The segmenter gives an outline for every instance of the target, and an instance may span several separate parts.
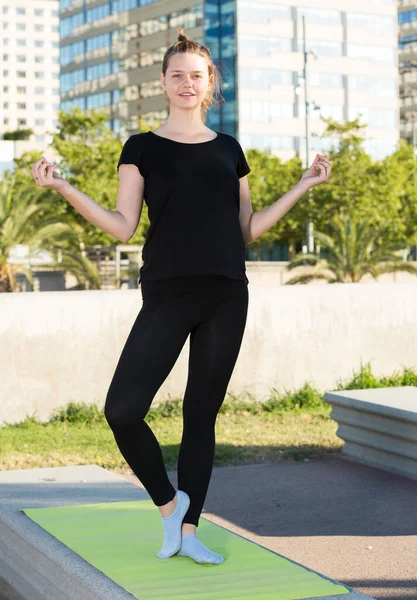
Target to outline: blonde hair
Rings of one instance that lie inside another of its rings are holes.
[[[201,105],[201,109],[203,121],[205,120],[206,114],[209,108],[224,101],[224,99],[220,93],[221,79],[220,73],[213,61],[210,51],[207,47],[189,38],[183,34],[184,28],[179,29],[177,41],[167,49],[164,55],[162,65],[162,72],[165,77],[170,57],[175,54],[189,52],[197,54],[206,58],[208,62],[208,74],[214,76],[212,86]],[[214,98],[216,92],[218,98]]]

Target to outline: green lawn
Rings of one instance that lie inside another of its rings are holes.
[[[216,421],[216,443],[215,466],[222,466],[291,460],[300,460],[329,453],[339,453],[344,443],[336,434],[338,423],[330,418],[332,406],[323,401],[323,393],[306,383],[300,390],[282,395],[275,393],[265,402],[228,395],[222,405]],[[95,405],[72,402],[52,416],[48,423],[40,423],[33,414],[20,423],[0,427],[0,470],[21,469],[40,467],[96,464],[114,472],[130,474],[131,470],[122,457],[102,411]],[[174,399],[152,406],[146,417],[161,446],[167,469],[175,468],[182,434],[182,399]],[[387,377],[375,377],[372,373],[370,363],[366,363],[346,382],[339,381],[332,389],[355,389],[417,385],[417,375],[412,369],[406,368]]]
[[[284,412],[280,414],[253,414],[249,411],[219,413],[216,424],[216,445],[215,466],[220,466],[279,461],[287,459],[296,460],[331,452],[338,452],[344,443],[336,435],[337,423],[329,417],[329,408],[320,411],[304,412]],[[132,473],[121,455],[107,422],[102,420],[91,424],[80,422],[51,422],[44,424],[33,422],[23,426],[6,426],[1,429],[0,470],[73,465],[96,464],[119,473]],[[161,446],[167,468],[175,468],[182,431],[182,418],[174,414],[169,416],[153,418],[149,423]]]

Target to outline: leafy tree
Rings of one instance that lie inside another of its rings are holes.
[[[325,231],[329,222],[342,211],[347,212],[359,221],[366,221],[378,228],[383,228],[387,239],[394,244],[401,244],[405,247],[416,243],[417,221],[416,187],[415,186],[417,165],[412,146],[401,140],[395,152],[381,161],[373,161],[363,148],[364,139],[359,133],[365,126],[358,118],[352,121],[340,122],[330,119],[321,119],[328,124],[323,136],[335,138],[335,143],[330,151],[326,153],[332,165],[332,173],[329,183],[314,189],[313,199],[311,208],[315,227],[321,231]],[[307,215],[307,208],[304,217]]]
[[[20,128],[15,130],[5,131],[3,134],[3,139],[6,140],[29,140],[30,138],[34,133],[33,129],[29,128]]]
[[[246,153],[251,172],[248,176],[250,188],[252,208],[254,212],[261,210],[273,203],[281,197],[299,181],[303,171],[300,159],[295,157],[284,163],[279,157],[254,149],[249,149]],[[256,251],[259,259],[261,247],[271,246],[276,243],[287,241],[291,246],[301,236],[305,226],[300,217],[300,210],[297,204],[293,209],[286,214],[284,219],[279,221],[259,238],[250,243],[250,249]]]
[[[315,231],[315,237],[324,248],[326,258],[310,253],[300,253],[287,265],[287,269],[291,270],[304,265],[310,265],[314,267],[313,272],[297,275],[287,281],[285,285],[291,285],[309,282],[316,279],[322,279],[330,283],[357,283],[368,273],[376,280],[382,273],[390,273],[398,271],[408,272],[417,275],[417,268],[409,262],[402,260],[395,251],[401,249],[401,245],[393,245],[388,239],[384,231],[376,231],[373,223],[369,221],[358,221],[355,217],[344,214],[334,216],[329,224],[330,234]]]
[[[90,111],[86,113],[76,107],[71,112],[59,111],[58,131],[53,134],[52,148],[61,159],[57,161],[60,172],[70,184],[86,194],[102,206],[110,210],[115,210],[118,190],[118,177],[116,167],[123,144],[106,125],[107,115],[100,111]],[[16,165],[17,187],[35,186],[37,193],[37,201],[49,201],[53,211],[60,215],[71,215],[74,221],[82,227],[82,239],[86,246],[102,245],[111,246],[120,243],[113,237],[89,222],[60,194],[50,189],[40,188],[34,183],[31,171],[33,165],[43,154],[48,158],[47,153],[26,152],[21,158],[15,160]],[[144,205],[141,221],[131,243],[142,244],[145,238],[149,223],[146,202]]]
[[[23,265],[15,265],[9,261],[11,250],[19,244],[28,246],[31,253],[41,250],[57,251],[63,242],[72,239],[77,239],[81,228],[72,222],[71,218],[51,214],[49,202],[33,202],[33,191],[29,188],[23,193],[17,193],[14,186],[15,176],[8,171],[0,182],[0,292],[10,292],[16,290],[16,274],[21,273],[25,274],[32,286],[33,278],[31,271]]]

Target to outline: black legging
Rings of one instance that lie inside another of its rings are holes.
[[[168,477],[158,441],[144,419],[156,393],[171,371],[190,333],[190,347],[187,383],[183,403],[183,431],[178,460],[178,487],[190,496],[190,506],[183,521],[198,526],[212,471],[215,451],[215,421],[225,395],[240,349],[246,322],[248,306],[248,290],[246,281],[219,276],[186,276],[141,282],[143,303],[125,344],[107,394],[104,412],[121,453],[157,506],[165,505],[175,497],[175,490]]]

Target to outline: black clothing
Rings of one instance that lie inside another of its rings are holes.
[[[248,287],[245,281],[219,276],[188,276],[181,276],[153,281],[144,280],[141,287],[143,304],[125,344],[107,394],[104,412],[121,453],[157,506],[163,506],[175,497],[175,489],[167,475],[160,446],[151,429],[144,419],[156,393],[171,371],[190,333],[188,375],[183,403],[183,431],[178,459],[178,487],[190,496],[190,506],[183,521],[198,526],[212,471],[215,448],[215,421],[225,395],[240,349],[247,317],[248,303]]]
[[[240,144],[232,135],[217,132],[217,138],[199,143],[184,143],[168,139],[149,131],[130,136],[124,144],[117,167],[121,164],[135,164],[145,180],[144,199],[147,205],[150,223],[142,253],[143,264],[140,270],[140,282],[176,276],[205,275],[220,275],[248,282],[245,270],[245,245],[239,220],[240,196],[239,179],[249,173],[250,169]]]

